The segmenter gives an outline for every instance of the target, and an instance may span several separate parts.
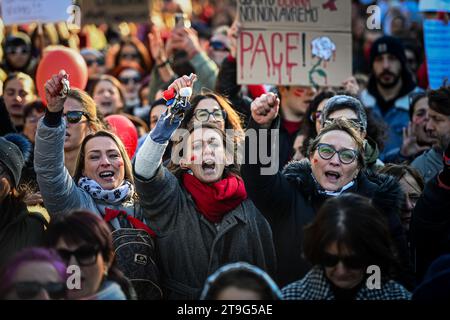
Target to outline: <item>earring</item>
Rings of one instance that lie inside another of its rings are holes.
[[[107,277],[108,275],[108,268],[105,268],[104,272],[104,276]]]

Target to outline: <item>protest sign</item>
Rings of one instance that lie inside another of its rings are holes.
[[[273,28],[290,29],[294,28],[298,30],[342,31],[351,32],[351,1],[341,0],[244,0],[238,0],[238,13],[243,28]]]
[[[67,21],[71,15],[71,11],[67,9],[72,7],[72,0],[1,0],[2,18],[5,25],[18,24],[23,24],[35,22],[44,23],[49,23]]]
[[[148,22],[150,14],[150,0],[83,0],[81,5],[82,15],[82,23],[86,24],[97,23],[95,24],[106,23],[137,22]]]
[[[450,25],[440,20],[424,20],[424,39],[429,81],[430,88],[437,89],[442,86],[444,79],[450,79],[450,61],[444,52],[450,52]]]
[[[238,82],[244,84],[264,83],[271,84],[280,84],[329,85],[340,85],[345,78],[351,75],[351,38],[345,34],[337,33],[329,33],[325,34],[318,32],[298,32],[281,30],[277,31],[258,30],[242,31],[239,38],[238,75]]]
[[[445,12],[450,12],[450,1],[446,0],[420,0],[419,5],[419,10],[422,12],[436,12],[440,11]]]
[[[238,84],[253,84],[262,83],[280,85],[291,85],[340,86],[343,80],[352,75],[351,3],[347,1],[327,0],[318,1],[300,0],[238,0],[238,12],[242,28],[239,36],[237,57],[238,65]]]

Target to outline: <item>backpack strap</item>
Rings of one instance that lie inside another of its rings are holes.
[[[49,223],[45,217],[40,213],[36,212],[30,212],[29,211],[28,216],[34,219],[39,221],[44,227],[44,230],[48,229]]]

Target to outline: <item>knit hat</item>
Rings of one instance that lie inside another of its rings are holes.
[[[404,47],[400,39],[394,37],[388,36],[383,36],[375,41],[372,45],[370,53],[370,65],[372,68],[374,60],[377,56],[385,53],[389,53],[395,56],[401,63],[403,69],[406,64],[406,60],[407,61],[405,53]]]
[[[433,262],[429,268],[421,284],[417,287],[413,293],[412,300],[423,301],[434,301],[438,300],[443,301],[450,301],[450,255],[448,254],[440,257]]]
[[[330,114],[336,111],[344,109],[349,109],[353,111],[357,116],[364,130],[367,130],[367,116],[364,107],[361,102],[357,99],[353,97],[345,95],[337,95],[330,98],[326,103],[323,109],[321,116],[321,120],[322,126],[328,118]]]
[[[22,170],[31,153],[31,143],[24,137],[18,134],[9,134],[2,137],[0,137],[0,162],[3,167],[8,171],[15,187],[17,188],[19,184]]]

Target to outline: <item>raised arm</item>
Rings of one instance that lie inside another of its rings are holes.
[[[137,153],[134,165],[134,173],[136,189],[140,197],[140,202],[146,216],[157,224],[159,228],[166,229],[176,217],[175,216],[179,202],[183,201],[182,190],[176,177],[169,172],[162,164],[162,157],[170,139],[181,122],[181,118],[174,116],[172,123],[170,118],[169,109],[159,117],[156,127],[150,133],[142,146]],[[176,80],[168,89],[172,88],[178,93],[182,87],[192,87],[193,80],[185,76]]]
[[[274,93],[267,93],[254,100],[251,106],[252,117],[248,126],[246,135],[245,148],[246,158],[241,168],[241,172],[245,183],[248,194],[258,208],[270,222],[272,222],[283,215],[288,213],[296,192],[290,185],[286,178],[278,170],[278,160],[279,155],[278,148],[279,143],[278,134],[279,127],[278,114],[280,102]]]
[[[40,190],[46,207],[51,215],[55,215],[61,213],[66,213],[71,210],[80,208],[87,203],[86,196],[78,188],[64,165],[64,153],[65,125],[62,120],[63,105],[66,98],[59,95],[62,88],[61,80],[67,76],[65,72],[61,71],[58,75],[55,75],[45,83],[46,98],[48,103],[46,113],[43,119],[39,121],[36,137],[34,157],[34,165]]]

